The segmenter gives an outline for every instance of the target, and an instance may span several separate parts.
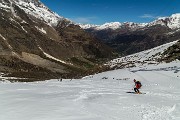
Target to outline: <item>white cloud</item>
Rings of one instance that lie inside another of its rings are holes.
[[[75,18],[71,18],[71,20],[77,23],[80,23],[85,24],[90,23],[94,20],[98,18],[96,17],[79,17]]]
[[[156,16],[149,14],[145,14],[141,16],[140,17],[140,18],[153,19],[157,19],[166,17],[168,16]]]
[[[156,16],[154,16],[150,14],[145,14],[139,17],[144,18],[148,18],[153,19],[158,17]]]

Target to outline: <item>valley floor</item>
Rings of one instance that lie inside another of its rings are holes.
[[[98,74],[86,77],[82,79],[71,79],[73,80],[66,79],[61,82],[57,80],[52,80],[43,82],[25,83],[18,83],[0,82],[0,120],[180,120],[180,63],[178,62],[176,63],[167,64],[163,64],[156,66],[151,66],[139,68],[140,67],[135,68],[111,71]],[[134,91],[132,89],[134,85],[133,80],[134,78],[141,81],[143,85],[140,91],[147,94],[137,94],[125,93]]]

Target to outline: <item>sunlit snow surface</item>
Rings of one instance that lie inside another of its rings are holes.
[[[0,120],[180,120],[180,62],[172,62],[174,63],[147,66],[143,68],[135,68],[111,71],[86,77],[82,79],[74,79],[70,80],[68,79],[61,82],[57,80],[53,80],[41,82],[27,83],[18,83],[0,82]],[[132,90],[134,84],[133,81],[134,78],[141,81],[143,85],[141,92],[145,93],[147,94],[136,94],[126,93],[134,90]]]

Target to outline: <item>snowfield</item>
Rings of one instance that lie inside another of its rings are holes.
[[[159,63],[155,62],[155,58],[159,58],[161,53],[170,46],[176,43],[176,41],[152,49],[124,57],[112,60],[109,64],[111,66],[119,65],[122,63],[130,63],[134,62],[135,67],[114,70],[88,76],[81,79],[68,79],[58,80],[56,79],[42,82],[22,83],[17,82],[13,83],[8,82],[5,77],[1,77],[4,74],[0,74],[0,120],[180,120],[180,61],[176,61],[169,63]],[[141,81],[143,86],[140,90],[143,94],[126,93],[129,92],[133,92],[134,83],[133,78]],[[154,62],[154,64],[148,64]]]
[[[98,74],[85,77],[82,79],[65,79],[61,82],[57,80],[53,80],[41,82],[27,83],[11,83],[6,81],[0,83],[0,114],[0,120],[180,120],[180,62],[176,61],[168,64],[150,65],[143,68],[137,67],[135,68],[110,71]],[[140,91],[147,94],[137,94],[125,93],[127,92],[131,92],[134,85],[133,80],[134,78],[141,81],[143,85]]]

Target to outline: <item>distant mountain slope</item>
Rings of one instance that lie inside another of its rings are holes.
[[[170,48],[178,44],[178,41],[172,41],[174,42],[167,43],[157,47],[147,50],[137,53],[123,57],[115,59],[114,59],[107,64],[110,66],[112,67],[110,68],[121,68],[136,67],[140,67],[145,66],[151,64],[159,64],[159,63],[164,61],[164,58],[167,53],[168,49],[172,49]],[[172,59],[174,60],[178,59],[177,57],[176,59]]]
[[[45,79],[61,77],[77,77],[100,70],[98,69],[100,64],[114,56],[112,49],[108,47],[100,42],[95,38],[88,33],[83,30],[78,26],[73,24],[71,21],[64,18],[54,13],[45,6],[38,0],[0,0],[0,59],[1,63],[0,72],[8,73],[9,76],[28,77],[33,77],[33,79]]]
[[[119,29],[125,27],[133,30],[134,29],[135,30],[136,29],[145,27],[147,24],[145,23],[139,23],[127,22],[123,23],[117,22],[112,22],[110,23],[106,23],[102,25],[97,25],[83,24],[79,24],[81,28],[86,29],[90,29],[101,30],[110,29],[114,30]]]
[[[161,58],[165,61],[170,62],[178,59],[179,61],[180,59],[180,41],[177,42],[177,43],[169,47],[163,54],[163,58]]]
[[[109,46],[115,49],[121,55],[127,55],[145,50],[170,42],[175,40],[180,39],[179,34],[180,36],[180,14],[178,13],[176,14],[171,15],[173,16],[160,18],[152,22],[148,23],[136,23],[130,22],[122,23],[116,22],[108,23],[101,25],[80,25],[81,27],[96,37]]]
[[[140,28],[144,28],[156,25],[168,26],[167,27],[172,29],[176,29],[180,28],[180,13],[175,13],[177,14],[173,14],[169,17],[161,17],[154,21],[149,23],[142,23],[126,22],[122,23],[118,22],[114,22],[106,23],[102,25],[98,25],[84,24],[79,24],[81,28],[86,29],[102,30],[109,29],[114,29],[112,30],[120,29],[125,27],[130,29],[132,30],[136,30]]]

